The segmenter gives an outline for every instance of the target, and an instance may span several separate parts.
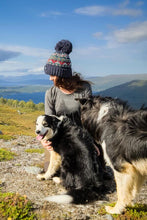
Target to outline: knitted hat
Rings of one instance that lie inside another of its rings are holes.
[[[56,76],[60,77],[67,78],[72,76],[71,61],[69,57],[69,53],[72,52],[72,43],[70,41],[66,40],[61,40],[56,44],[55,49],[56,53],[55,51],[49,58],[47,63],[44,68],[45,73],[49,75]]]

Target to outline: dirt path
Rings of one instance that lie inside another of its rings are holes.
[[[116,191],[108,195],[107,197],[100,201],[97,201],[91,204],[83,205],[59,205],[43,201],[44,197],[50,195],[59,194],[66,190],[60,185],[55,184],[52,180],[42,181],[37,180],[36,175],[42,170],[37,166],[42,163],[44,159],[44,154],[34,153],[29,153],[25,152],[26,149],[35,148],[37,149],[42,147],[40,144],[35,138],[23,136],[14,140],[6,142],[7,141],[0,140],[0,146],[9,149],[18,155],[12,160],[4,162],[0,162],[0,188],[2,185],[2,192],[16,192],[22,195],[25,195],[33,202],[37,212],[40,216],[40,220],[61,219],[83,220],[94,219],[113,219],[110,215],[100,216],[98,214],[98,210],[101,205],[108,202],[108,200],[111,202],[116,200]],[[147,204],[147,183],[145,183],[141,191],[136,200],[136,202]],[[113,188],[115,185],[113,180],[107,182],[107,184]]]

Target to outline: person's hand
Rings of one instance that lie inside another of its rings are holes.
[[[52,142],[45,140],[41,140],[41,143],[43,147],[44,148],[50,151],[52,151],[53,150],[52,143]]]

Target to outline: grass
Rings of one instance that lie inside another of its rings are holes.
[[[4,140],[8,141],[15,138],[15,136],[20,135],[35,136],[35,125],[36,119],[40,114],[44,114],[44,112],[42,111],[36,111],[28,109],[15,108],[5,105],[0,104],[0,130],[3,134],[0,134],[0,139],[4,139]],[[37,215],[34,212],[32,203],[25,197],[27,196],[23,196],[13,193],[4,193],[0,192],[0,219],[7,220],[33,220],[38,219]],[[4,148],[0,148],[0,162],[9,160],[13,159],[16,154],[15,154],[8,150]],[[32,149],[30,150],[28,149],[29,152],[33,152],[42,153],[43,149]],[[20,114],[18,113],[18,109],[22,113]]]
[[[6,141],[10,140],[15,139],[15,137],[10,135],[0,135],[0,139],[6,140]]]
[[[125,213],[120,215],[115,215],[117,214],[112,215],[113,219],[116,220],[146,220],[147,218],[147,204],[136,204],[133,206],[127,207]],[[102,216],[102,215],[106,215],[107,214],[105,208],[105,206],[103,206],[98,210],[98,214]],[[111,206],[113,206],[116,204],[112,203],[107,205]]]
[[[36,214],[34,213],[33,204],[28,200],[26,196],[20,196],[19,194],[13,193],[1,193],[0,191],[0,219],[7,220],[36,220],[38,219]]]
[[[25,152],[30,153],[38,153],[43,154],[44,153],[44,149],[26,149]]]
[[[14,158],[14,156],[15,156],[17,155],[8,150],[4,148],[0,148],[0,162],[3,161],[5,161],[10,160]]]
[[[35,136],[35,125],[36,119],[40,114],[44,114],[44,112],[42,111],[35,111],[27,109],[13,108],[9,106],[5,105],[0,105],[0,130],[4,134],[0,135],[0,139],[8,140],[16,138],[15,137],[15,135],[20,135]],[[18,113],[18,109],[21,113],[21,114]]]

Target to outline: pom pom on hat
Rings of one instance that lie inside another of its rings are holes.
[[[72,43],[70,41],[66,40],[62,40],[58,42],[55,47],[56,52],[52,54],[48,60],[48,61],[44,68],[45,73],[49,75],[61,77],[66,78],[68,78],[72,76],[71,61],[69,57],[69,53],[73,52],[72,51]]]
[[[55,49],[57,53],[63,53],[70,54],[72,51],[72,43],[70,41],[66,40],[62,40],[60,41],[56,44]]]

